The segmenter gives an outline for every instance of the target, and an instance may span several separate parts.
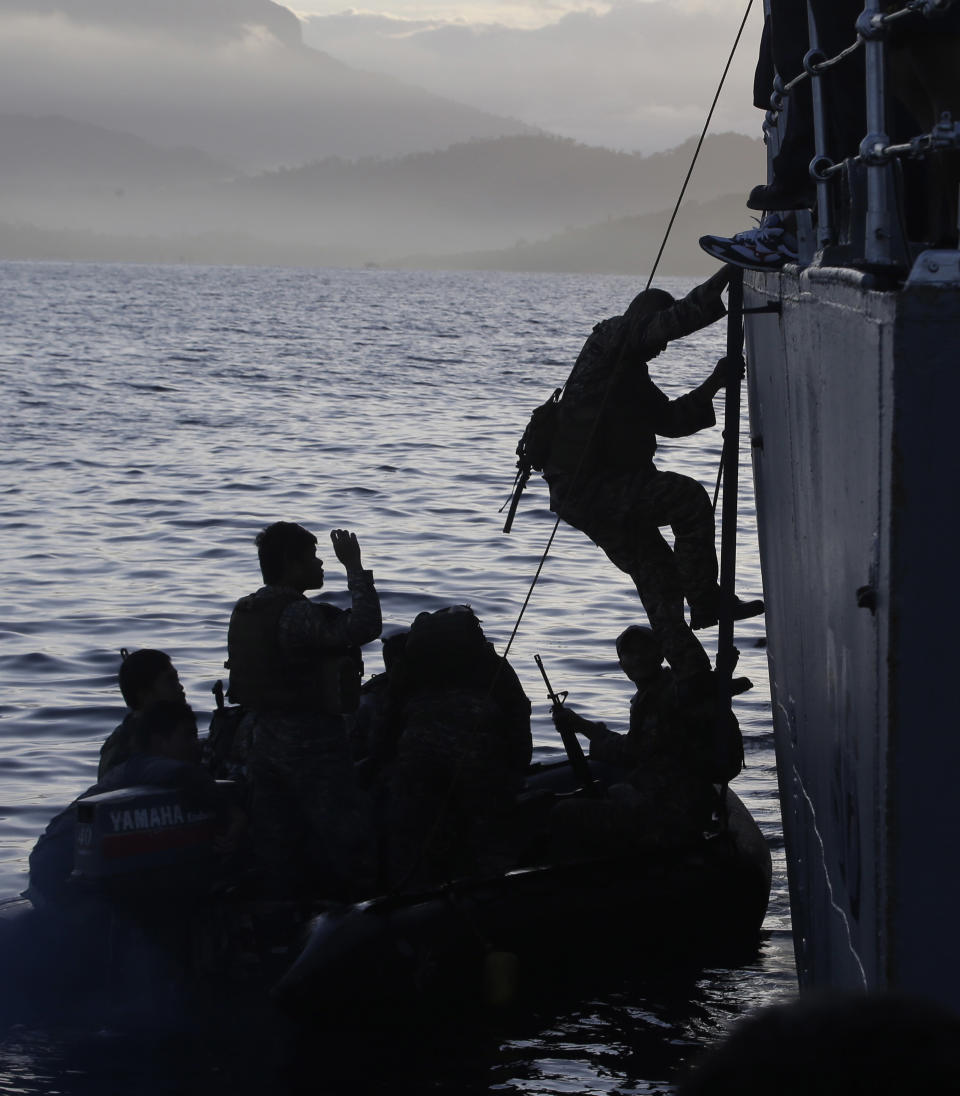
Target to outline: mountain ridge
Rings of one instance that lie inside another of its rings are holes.
[[[269,241],[248,233],[209,232],[161,237],[125,237],[79,230],[63,231],[0,222],[0,257],[14,261],[149,262],[206,265],[261,265],[312,268],[335,267],[382,267],[400,269],[472,270],[647,275],[673,210],[666,209],[640,216],[611,219],[598,224],[562,231],[540,241],[518,241],[511,247],[453,254],[418,253],[389,259],[376,252],[348,245]],[[682,205],[658,270],[663,275],[703,276],[716,270],[716,261],[698,248],[697,239],[705,233],[733,233],[748,223],[742,193],[721,196],[708,203],[687,202]]]
[[[128,133],[160,146],[190,146],[248,172],[307,163],[325,156],[395,155],[445,146],[459,139],[536,132],[536,128],[445,97],[390,76],[354,68],[321,50],[303,43],[296,16],[288,8],[260,0],[231,0],[230,4],[196,0],[128,0],[123,4],[101,0],[29,0],[5,0],[0,6],[0,102],[13,114],[58,115]]]
[[[611,151],[548,135],[518,135],[453,144],[446,149],[394,158],[328,159],[303,167],[248,176],[193,149],[159,149],[133,137],[56,118],[40,119],[32,132],[21,117],[0,116],[0,141],[9,154],[0,161],[0,205],[6,220],[51,230],[156,239],[201,236],[260,238],[272,255],[283,248],[300,256],[304,246],[325,253],[364,255],[369,261],[389,263],[415,253],[444,255],[507,247],[612,219],[652,213],[674,203],[694,150],[691,142],[649,157]],[[762,171],[763,144],[738,134],[708,136],[686,193],[689,201],[708,202],[721,193],[746,192]]]

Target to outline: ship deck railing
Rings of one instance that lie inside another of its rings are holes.
[[[908,238],[904,206],[922,199],[905,186],[900,165],[906,159],[923,159],[960,151],[960,121],[944,110],[929,130],[894,142],[886,132],[888,98],[886,49],[889,32],[909,16],[931,18],[960,12],[959,0],[909,0],[896,10],[881,11],[881,0],[867,0],[851,31],[851,43],[831,57],[820,48],[815,13],[807,3],[809,45],[802,72],[787,83],[777,73],[762,130],[768,153],[768,180],[773,178],[772,163],[783,138],[791,92],[804,81],[811,80],[815,153],[808,170],[817,192],[815,210],[796,210],[799,265],[851,266],[877,274],[879,284],[901,285],[904,281],[957,279],[958,264],[953,257],[938,254],[943,248]],[[825,73],[842,64],[864,49],[866,133],[857,149],[837,150],[832,158],[828,149],[827,100],[820,79]],[[957,224],[942,227],[956,240]],[[764,2],[769,16],[770,0]]]

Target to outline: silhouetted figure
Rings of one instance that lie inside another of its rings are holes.
[[[787,101],[787,117],[778,152],[773,158],[771,182],[755,186],[746,201],[749,208],[757,210],[785,210],[812,207],[817,193],[809,171],[815,152],[812,88],[810,76],[791,89]],[[763,110],[769,109],[775,71],[786,86],[802,72],[810,41],[806,0],[772,0],[770,13],[765,23],[754,84],[754,104]],[[827,106],[827,154],[836,162],[857,154],[866,129],[863,52],[861,48],[818,77]],[[857,37],[855,23],[864,6],[861,0],[810,0],[817,28],[819,48],[829,59],[853,44]]]
[[[353,896],[369,892],[374,882],[373,828],[355,782],[352,753],[345,716],[357,708],[362,670],[359,647],[377,638],[381,629],[380,604],[371,572],[363,569],[357,536],[343,529],[333,530],[330,535],[336,557],[344,565],[353,606],[347,610],[307,599],[304,591],[323,587],[324,569],[316,554],[316,537],[298,524],[278,522],[261,531],[256,541],[265,586],[235,603],[228,632],[229,698],[248,710],[240,730],[251,742],[247,768],[252,792],[252,823],[255,852],[266,883],[272,893]]]
[[[185,806],[213,810],[220,818],[222,831],[230,834],[225,843],[231,847],[244,822],[228,795],[199,763],[200,753],[196,720],[192,710],[181,700],[158,700],[143,709],[135,725],[130,743],[130,757],[109,769],[103,778],[52,820],[30,854],[30,875],[28,895],[37,904],[67,901],[71,896],[69,881],[74,864],[75,834],[78,802],[98,794],[123,788],[176,788],[181,792]],[[177,876],[169,874],[164,877],[176,884]]]
[[[382,656],[384,664],[384,672],[371,677],[361,687],[358,708],[351,722],[351,738],[356,760],[362,763],[365,771],[370,777],[385,764],[392,760],[395,754],[396,742],[391,717],[391,688],[397,668],[401,664],[410,630],[404,630],[382,639]]]
[[[907,140],[921,133],[929,133],[947,114],[950,125],[960,121],[960,9],[954,4],[953,9],[927,17],[917,13],[894,24],[889,35],[887,55],[891,91],[907,114],[899,123],[907,131],[894,134],[896,140]],[[915,192],[907,192],[907,207],[911,237],[939,248],[956,248],[958,244],[958,191],[960,187],[960,149],[944,148],[928,153],[922,161],[923,170]]]
[[[559,802],[553,809],[552,822],[559,854],[575,858],[644,848],[694,845],[717,826],[720,803],[716,785],[725,784],[739,773],[743,755],[739,726],[732,712],[718,704],[716,675],[709,671],[680,681],[673,671],[663,667],[663,651],[651,629],[633,624],[617,637],[616,647],[621,669],[638,688],[630,704],[629,730],[625,735],[609,729],[605,723],[589,721],[566,705],[554,705],[550,711],[556,727],[586,736],[590,743],[590,759],[623,768],[623,779],[611,786],[608,799],[571,799]],[[746,679],[737,679],[736,692],[750,685]]]
[[[793,1002],[764,1008],[738,1023],[723,1041],[707,1050],[677,1088],[677,1096],[862,1096],[878,1096],[885,1093],[943,1094],[960,1092],[960,1017],[944,1006],[929,1000],[897,992],[856,993],[835,991],[803,994]]]
[[[557,429],[543,471],[550,488],[550,507],[559,517],[586,533],[622,571],[630,575],[671,667],[683,676],[710,668],[708,657],[691,630],[717,624],[721,606],[713,508],[704,487],[690,477],[657,469],[654,463],[657,436],[684,437],[716,423],[712,400],[729,379],[725,358],[698,388],[671,401],[650,378],[647,363],[662,352],[670,342],[700,330],[726,314],[721,295],[730,278],[726,268],[678,301],[661,289],[640,292],[625,313],[597,324],[581,351],[560,400]],[[731,609],[737,619],[764,611],[762,601],[744,603],[735,599]],[[676,539],[672,551],[659,530],[670,525]],[[684,598],[691,606],[691,627],[684,619]]]
[[[100,751],[98,779],[102,779],[115,766],[129,759],[132,754],[133,737],[143,709],[158,701],[185,702],[185,694],[177,672],[168,654],[159,650],[141,649],[128,654],[124,648],[121,652],[122,659],[118,677],[119,688],[129,710],[124,719],[105,741]]]
[[[391,709],[396,738],[395,755],[387,770],[386,847],[390,885],[408,887],[434,884],[461,876],[498,874],[513,865],[519,838],[516,829],[516,795],[521,789],[531,758],[530,703],[513,669],[486,638],[477,617],[468,606],[455,606],[432,613],[421,613],[412,624],[402,657],[391,679]]]
[[[960,113],[960,11],[955,8],[941,12],[913,13],[886,28],[887,114],[883,126],[892,144],[903,144],[932,131],[945,118],[948,138]],[[719,260],[749,269],[774,270],[798,259],[796,227],[787,211],[812,207],[817,193],[810,169],[816,155],[811,77],[790,89],[778,153],[772,158],[770,182],[755,186],[746,201],[749,208],[769,212],[760,225],[728,236],[706,235],[700,238],[701,248]],[[900,159],[893,178],[902,177],[905,229],[909,239],[941,248],[957,247],[958,188],[960,184],[960,152],[954,146],[929,149],[921,159]],[[835,164],[857,156],[867,131],[865,51],[860,47],[817,76],[825,105],[825,156]],[[754,105],[766,110],[776,74],[787,85],[801,73],[809,42],[806,0],[774,0],[764,30],[754,84]],[[821,53],[829,60],[857,41],[856,21],[863,10],[862,0],[811,0]],[[835,219],[842,224],[850,198],[836,177],[828,189]],[[902,2],[881,5],[884,12],[900,11]]]
[[[713,234],[700,236],[700,247],[719,261],[754,270],[775,270],[800,259],[796,220],[790,211],[814,207],[817,189],[809,171],[816,153],[811,77],[799,81],[784,97],[786,113],[777,153],[772,157],[770,182],[754,186],[746,201],[748,208],[767,212],[760,224],[729,236]],[[807,15],[807,0],[772,0],[770,13],[766,16],[754,79],[754,105],[765,112],[770,106],[776,76],[785,87],[802,73],[810,39]],[[861,48],[817,77],[826,103],[826,155],[837,162],[856,155],[866,130],[863,52]],[[855,22],[863,7],[862,0],[810,0],[818,30],[818,45],[828,59],[857,41]]]

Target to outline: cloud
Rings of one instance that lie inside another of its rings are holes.
[[[389,15],[406,19],[469,25],[482,25],[496,23],[504,26],[534,28],[554,22],[568,12],[584,10],[606,11],[610,6],[609,0],[383,0],[379,7],[389,7]],[[297,0],[291,7],[301,19],[307,20],[311,15],[332,15],[341,13],[345,8],[338,0]],[[368,5],[347,9],[354,14],[377,14],[377,4]]]
[[[115,28],[93,21],[81,25],[57,13],[44,16],[10,16],[0,19],[0,98],[6,112],[34,114],[62,113],[110,125],[139,112],[149,116],[163,102],[166,114],[189,110],[205,97],[217,97],[225,86],[241,96],[238,108],[257,96],[252,87],[259,77],[268,77],[285,47],[262,28],[249,27],[241,34],[226,37],[215,47],[205,40],[165,42],[154,32],[126,27]],[[242,93],[244,80],[251,91]]]
[[[304,40],[351,65],[395,75],[442,95],[582,141],[620,149],[648,152],[674,146],[701,128],[742,17],[741,5],[706,5],[700,0],[618,0],[600,10],[569,10],[549,24],[530,30],[493,23],[468,25],[437,19],[401,18],[355,12],[305,17]],[[713,129],[759,133],[760,116],[752,106],[752,80],[763,10],[756,4],[715,115]]]
[[[300,22],[290,10],[270,0],[0,0],[0,13],[65,20],[82,27],[97,27],[116,32],[158,32],[193,43],[219,43],[241,40],[251,34],[264,33],[287,45],[298,45],[301,40]]]
[[[302,45],[297,18],[265,0],[74,0],[69,4],[37,0],[42,13],[23,14],[23,0],[0,0],[0,110],[9,114],[59,115],[131,133],[159,145],[192,145],[247,171],[300,164],[328,156],[398,155],[415,150],[444,147],[458,140],[495,136],[524,128],[444,101],[417,88],[400,86],[395,79],[359,72],[325,54]],[[125,16],[112,19],[112,7],[125,1]],[[296,25],[296,38],[282,30],[288,17]]]

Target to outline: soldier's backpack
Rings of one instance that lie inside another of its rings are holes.
[[[506,520],[503,529],[504,533],[510,533],[521,495],[533,470],[542,472],[548,460],[557,429],[559,416],[559,405],[562,389],[554,389],[550,398],[534,410],[516,448],[517,459],[517,470]]]

